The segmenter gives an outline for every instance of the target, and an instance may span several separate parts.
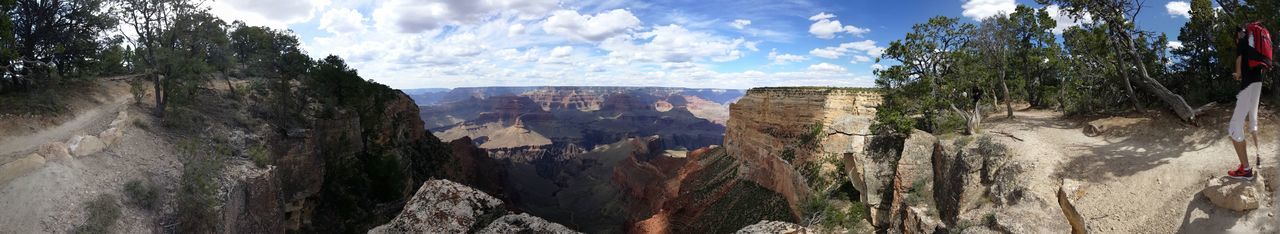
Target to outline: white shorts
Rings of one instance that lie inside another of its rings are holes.
[[[1237,96],[1237,102],[1230,121],[1228,131],[1232,139],[1237,142],[1241,142],[1245,141],[1245,125],[1246,117],[1249,124],[1249,131],[1256,133],[1258,130],[1258,124],[1257,113],[1260,99],[1261,89],[1261,82],[1256,82],[1248,85],[1245,89],[1241,90]]]

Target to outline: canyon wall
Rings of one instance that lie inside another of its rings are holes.
[[[817,186],[819,190],[834,185],[844,178],[825,178],[820,176],[835,170],[844,170],[836,165],[847,155],[861,154],[868,134],[868,128],[874,117],[875,107],[883,100],[879,94],[865,89],[853,89],[806,87],[790,87],[786,88],[757,88],[749,90],[743,98],[731,105],[724,144],[728,154],[745,163],[745,177],[768,189],[782,194],[790,204],[795,204]]]

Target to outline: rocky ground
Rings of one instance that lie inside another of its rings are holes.
[[[1062,118],[1059,113],[1039,110],[1017,111],[1014,118],[993,115],[985,124],[987,134],[1002,135],[996,139],[1010,147],[1017,160],[1028,163],[1030,170],[1024,174],[1029,190],[1037,197],[1053,202],[1062,179],[1074,180],[1081,184],[1076,205],[1090,231],[1097,233],[1169,233],[1278,232],[1275,199],[1267,199],[1259,210],[1240,212],[1213,205],[1201,192],[1211,180],[1224,175],[1239,163],[1224,130],[1230,110],[1216,109],[1201,115],[1195,127],[1154,112],[1144,116],[1108,118],[1090,122],[1085,119]],[[1261,115],[1260,151],[1250,143],[1251,161],[1258,152],[1263,156],[1260,174],[1274,177],[1280,148],[1275,128],[1280,121],[1273,111],[1264,111]],[[1111,126],[1107,131],[1092,137],[1083,133],[1090,123]],[[1275,184],[1273,179],[1266,192],[1271,195]]]
[[[175,185],[181,170],[181,165],[166,144],[163,138],[140,126],[155,126],[156,122],[139,108],[131,105],[127,84],[115,81],[103,82],[109,92],[95,101],[102,104],[95,105],[71,104],[86,107],[71,110],[77,115],[68,121],[36,131],[6,129],[2,134],[11,136],[0,142],[0,159],[6,159],[5,163],[12,163],[15,158],[37,152],[49,152],[42,148],[47,143],[63,143],[60,147],[69,147],[76,136],[91,136],[113,127],[122,130],[123,136],[109,144],[104,144],[100,151],[79,155],[72,147],[69,153],[71,157],[61,159],[50,153],[45,153],[46,163],[29,171],[25,171],[6,183],[0,181],[0,209],[7,212],[0,212],[0,233],[57,233],[68,232],[86,221],[85,203],[101,194],[110,194],[125,200],[122,189],[129,180],[140,180],[162,185]],[[125,233],[142,233],[157,232],[163,228],[156,225],[157,212],[172,211],[172,206],[161,205],[157,211],[148,211],[129,206],[122,206],[120,219],[116,230]],[[161,186],[161,190],[168,194],[176,190],[176,186]],[[121,112],[128,113],[123,122],[115,122]],[[14,171],[0,171],[1,175]]]

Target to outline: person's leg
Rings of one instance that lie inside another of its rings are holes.
[[[1246,140],[1245,136],[1246,128],[1245,122],[1249,117],[1250,111],[1257,106],[1256,101],[1258,95],[1253,92],[1259,88],[1255,85],[1251,85],[1240,91],[1237,97],[1237,102],[1232,115],[1228,128],[1233,145],[1239,159],[1241,167],[1248,167],[1248,157]]]

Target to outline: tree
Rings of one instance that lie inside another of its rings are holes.
[[[1131,19],[1135,18],[1142,6],[1138,0],[1037,0],[1038,3],[1046,5],[1057,4],[1066,13],[1076,19],[1089,18],[1096,22],[1100,22],[1109,33],[1108,39],[1117,45],[1116,49],[1124,55],[1120,60],[1135,67],[1137,83],[1143,90],[1159,99],[1171,108],[1184,121],[1193,121],[1197,111],[1191,108],[1181,96],[1170,91],[1151,76],[1135,41],[1132,36],[1138,33],[1133,30]]]
[[[5,30],[13,34],[6,33],[3,39],[7,45],[4,57],[15,56],[5,60],[6,66],[13,62],[24,63],[23,71],[7,74],[13,79],[26,80],[37,79],[44,75],[35,74],[31,71],[51,69],[59,76],[94,76],[97,57],[109,42],[101,33],[116,26],[116,21],[106,13],[101,0],[17,0],[0,3],[9,17],[5,21]],[[57,80],[40,80],[45,83],[57,83]]]
[[[939,16],[932,18],[926,23],[913,26],[913,31],[907,34],[905,38],[891,42],[882,58],[896,60],[901,63],[884,70],[877,70],[877,85],[885,91],[886,103],[880,106],[888,110],[890,114],[902,117],[920,114],[924,116],[924,129],[932,131],[940,130],[939,121],[941,112],[949,109],[966,118],[966,130],[976,131],[973,116],[982,117],[967,111],[970,89],[980,84],[972,74],[961,74],[964,60],[969,58],[967,46],[972,39],[975,28],[972,24],[960,23],[959,19]],[[901,122],[886,121],[893,124],[893,130],[902,133]],[[984,90],[989,87],[977,87]],[[967,107],[963,111],[960,107]]]
[[[136,38],[130,38],[136,55],[142,63],[134,65],[144,70],[146,75],[151,77],[154,86],[156,107],[154,111],[157,116],[163,118],[166,107],[166,99],[168,95],[162,81],[166,75],[173,75],[155,69],[159,67],[167,67],[169,73],[180,71],[190,71],[186,69],[174,69],[188,66],[163,66],[159,63],[172,60],[162,60],[161,56],[172,57],[164,54],[173,49],[172,45],[176,34],[164,32],[175,27],[173,22],[177,21],[179,15],[186,15],[198,11],[198,4],[190,0],[115,0],[114,5],[121,9],[117,11],[117,18],[131,27]],[[180,62],[190,62],[180,58]],[[123,28],[118,29],[123,32]]]

